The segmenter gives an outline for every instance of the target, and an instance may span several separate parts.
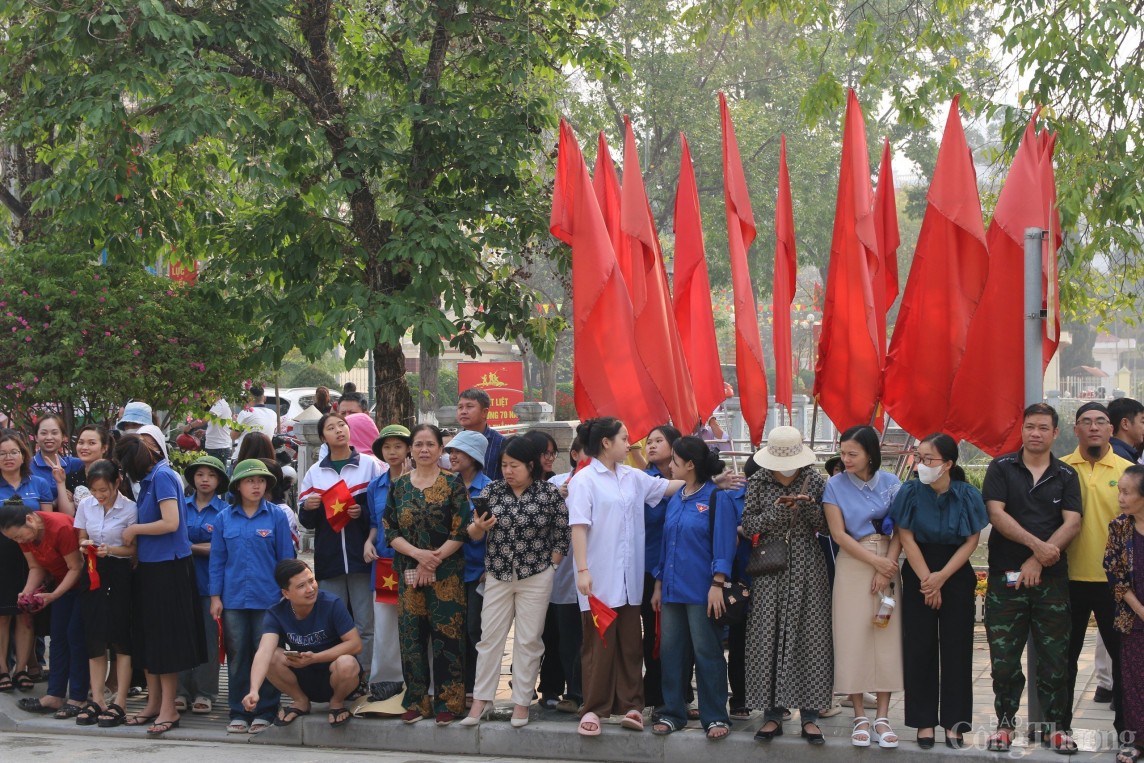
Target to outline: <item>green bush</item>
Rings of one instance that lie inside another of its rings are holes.
[[[339,385],[336,378],[327,371],[318,366],[311,364],[301,368],[291,376],[287,378],[283,386],[288,387],[313,387],[324,386],[331,389],[338,389]]]

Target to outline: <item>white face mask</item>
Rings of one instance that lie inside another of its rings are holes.
[[[796,469],[786,470],[779,470],[778,473],[784,477],[788,478],[794,476],[800,471],[797,467]]]
[[[943,465],[932,466],[928,466],[920,462],[917,466],[919,481],[923,484],[930,485],[939,479],[943,473]]]

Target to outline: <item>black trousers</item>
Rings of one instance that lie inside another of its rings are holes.
[[[563,662],[559,659],[560,651],[561,635],[557,618],[556,605],[550,603],[547,609],[542,639],[544,649],[539,676],[538,693],[542,699],[551,698],[559,699],[564,692],[566,683]]]
[[[727,648],[727,663],[730,692],[730,700],[729,705],[732,711],[747,707],[745,689],[745,650],[747,623],[746,618],[742,622],[728,627]]]
[[[1115,604],[1110,586],[1105,582],[1083,582],[1070,580],[1068,584],[1069,590],[1072,625],[1069,643],[1069,667],[1067,711],[1063,722],[1066,730],[1071,730],[1073,711],[1075,707],[1075,686],[1078,669],[1078,659],[1083,648],[1090,615],[1095,617],[1098,629],[1111,659],[1113,683],[1114,727],[1117,733],[1124,731],[1123,702],[1120,662],[1120,633],[1114,628]]]
[[[464,646],[466,658],[464,668],[464,683],[465,693],[471,695],[473,691],[477,658],[476,645],[480,642],[482,635],[482,623],[481,616],[483,605],[483,595],[477,594],[477,589],[480,584],[479,580],[464,583],[466,590],[466,613]]]
[[[917,573],[907,563],[902,573],[901,608],[906,725],[915,728],[929,728],[938,726],[958,732],[969,731],[973,720],[972,671],[976,576],[967,562],[952,575],[941,589],[941,607],[936,610],[926,606]],[[956,545],[918,544],[930,572],[942,569],[958,549]]]
[[[582,638],[581,619],[578,604],[550,604],[547,611],[543,640],[545,649],[541,665],[538,693],[544,698],[562,698],[571,699],[578,702],[582,700],[580,651]]]

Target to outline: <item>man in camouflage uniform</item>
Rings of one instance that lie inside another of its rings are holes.
[[[985,610],[998,728],[988,741],[989,750],[1008,751],[1012,741],[1021,694],[1026,684],[1020,661],[1027,641],[1031,638],[1038,656],[1036,685],[1049,733],[1042,736],[1046,744],[1062,754],[1076,753],[1076,746],[1068,733],[1070,606],[1067,563],[1064,551],[1079,531],[1082,514],[1081,492],[1076,471],[1052,455],[1050,448],[1059,432],[1058,412],[1042,402],[1028,407],[1023,414],[1021,450],[996,458],[989,466],[982,491],[993,527],[989,541],[989,576]]]

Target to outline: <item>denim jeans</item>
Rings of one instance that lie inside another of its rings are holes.
[[[253,712],[247,712],[242,705],[242,699],[250,691],[250,675],[253,661],[262,633],[262,625],[266,610],[252,609],[224,609],[222,618],[226,651],[229,687],[228,694],[229,716],[231,720],[243,720],[250,722],[256,719],[275,720],[281,694],[268,679],[264,681],[259,693],[259,701]]]
[[[344,602],[352,617],[362,640],[362,650],[357,657],[364,675],[370,675],[373,650],[374,629],[373,616],[374,593],[372,573],[352,573],[318,581],[319,589],[336,596]]]
[[[194,668],[179,673],[178,696],[186,700],[188,704],[200,697],[207,698],[212,704],[218,700],[219,686],[218,625],[210,613],[211,596],[200,596],[206,639],[206,661]]]
[[[684,666],[688,655],[693,654],[698,692],[698,703],[701,722],[704,728],[717,721],[728,722],[727,704],[728,694],[727,668],[721,643],[721,629],[708,617],[706,604],[663,604],[660,612],[661,638],[661,675],[664,703],[658,715],[671,720],[681,727],[687,723],[686,692]]]
[[[86,702],[90,681],[90,675],[79,591],[73,588],[63,594],[50,605],[49,671],[47,696],[66,698],[79,702]]]

